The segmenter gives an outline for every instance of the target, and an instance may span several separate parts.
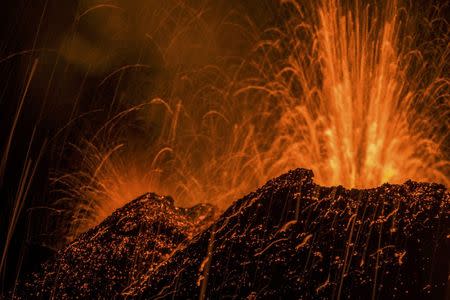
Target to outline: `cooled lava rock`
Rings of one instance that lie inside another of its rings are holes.
[[[401,185],[386,184],[378,188],[363,190],[348,190],[342,187],[322,187],[314,183],[312,171],[297,169],[270,181],[258,190],[237,201],[219,218],[207,228],[198,225],[170,204],[151,204],[158,221],[137,222],[148,226],[134,228],[136,223],[127,221],[135,216],[125,211],[147,212],[138,207],[147,202],[139,199],[117,211],[102,224],[83,235],[56,256],[55,260],[46,264],[42,272],[34,274],[35,281],[19,285],[16,290],[19,296],[38,295],[44,296],[105,298],[120,297],[151,299],[179,298],[196,299],[242,298],[253,299],[337,299],[341,298],[364,299],[444,299],[448,298],[449,249],[449,220],[450,196],[443,185],[413,182],[409,181]],[[212,215],[207,207],[202,206],[198,215]],[[192,238],[188,238],[188,233],[195,234],[195,227],[199,233]]]
[[[58,252],[55,258],[43,265],[41,272],[34,273],[16,288],[13,298],[70,299],[78,298],[105,299],[115,298],[134,280],[166,259],[184,242],[197,234],[213,221],[215,211],[214,207],[207,205],[198,205],[188,209],[175,207],[173,199],[150,193],[138,198],[116,211],[99,225],[81,235],[64,249]]]

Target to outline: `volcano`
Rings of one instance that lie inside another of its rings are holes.
[[[222,298],[273,299],[337,299],[344,298],[367,299],[442,299],[449,296],[448,278],[449,270],[449,221],[450,195],[444,185],[408,181],[401,185],[385,184],[377,188],[362,190],[339,187],[324,187],[314,183],[312,171],[296,169],[268,182],[264,186],[235,202],[220,217],[214,207],[206,204],[189,208],[178,208],[170,197],[146,194],[120,208],[100,224],[81,235],[42,266],[40,270],[21,279],[10,296],[14,298],[88,298],[101,299],[126,298],[163,299],[167,298],[214,299]]]

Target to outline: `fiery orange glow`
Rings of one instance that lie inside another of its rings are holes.
[[[253,53],[231,70],[213,65],[178,77],[182,98],[153,99],[131,112],[158,125],[158,136],[143,154],[123,150],[128,143],[103,143],[101,147],[89,145],[83,174],[71,174],[56,179],[71,186],[69,198],[85,199],[79,210],[89,221],[76,215],[78,232],[98,222],[132,198],[148,191],[172,195],[180,206],[201,202],[211,202],[222,208],[267,180],[292,168],[304,167],[313,169],[317,183],[350,187],[374,187],[386,182],[399,183],[409,179],[449,184],[449,163],[441,147],[448,137],[449,77],[441,67],[433,67],[424,58],[429,45],[422,46],[416,37],[415,20],[406,7],[396,1],[384,1],[369,6],[358,1],[332,0],[312,1],[304,6],[300,1],[288,0],[279,4],[288,7],[289,16],[285,24],[267,31],[256,44]],[[435,61],[444,62],[449,58],[449,45],[435,50]]]
[[[386,182],[400,183],[408,179],[448,183],[448,162],[444,161],[440,149],[442,140],[447,132],[436,132],[436,127],[447,121],[449,82],[444,73],[437,72],[425,79],[426,66],[413,70],[414,65],[420,63],[420,51],[409,48],[409,40],[415,36],[408,26],[408,16],[402,16],[397,1],[383,1],[381,6],[361,6],[358,1],[348,3],[336,0],[321,1],[315,24],[293,23],[289,33],[276,40],[277,45],[287,44],[291,52],[286,61],[278,62],[271,67],[275,74],[265,87],[282,108],[283,112],[279,121],[274,152],[281,151],[281,158],[277,163],[312,167],[319,183],[330,185],[343,185],[347,187],[374,187]],[[427,109],[442,105],[442,98],[447,108],[440,110],[442,115],[432,115]],[[303,45],[301,39],[302,33],[311,36],[312,45]],[[429,84],[425,88],[419,85],[427,80]]]

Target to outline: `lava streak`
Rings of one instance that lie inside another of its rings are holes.
[[[416,38],[414,30],[415,20],[395,1],[384,1],[364,6],[358,1],[322,0],[312,21],[303,21],[299,18],[290,21],[283,32],[277,30],[276,38],[269,43],[270,47],[289,53],[270,66],[269,81],[263,84],[264,89],[282,110],[271,150],[281,158],[275,163],[288,166],[312,166],[319,183],[330,185],[343,185],[349,187],[374,187],[386,182],[400,183],[408,179],[448,183],[449,165],[441,151],[442,142],[447,138],[447,129],[437,129],[444,124],[448,125],[449,91],[448,75],[441,69],[432,69],[427,62],[422,60],[424,49],[413,49],[411,41]],[[288,1],[295,9],[300,17],[304,8],[296,1]],[[433,59],[440,60],[442,56],[448,57],[448,45],[441,54]],[[261,68],[261,73],[266,74],[269,68]]]
[[[86,173],[88,180],[69,185],[78,199],[89,199],[82,205],[92,223],[97,223],[114,209],[129,201],[124,195],[143,193],[149,191],[172,195],[182,206],[202,202],[211,202],[224,208],[237,198],[290,169],[304,167],[313,169],[317,181],[324,185],[343,185],[347,187],[375,187],[385,182],[400,183],[408,179],[449,183],[448,153],[444,150],[448,141],[449,91],[448,63],[449,59],[448,26],[430,37],[421,33],[439,23],[439,8],[431,7],[424,11],[410,5],[388,0],[368,4],[358,0],[339,0],[305,1],[287,0],[279,3],[286,15],[275,27],[258,32],[254,49],[238,62],[231,60],[180,75],[173,85],[189,87],[188,91],[174,89],[171,96],[151,100],[138,118],[157,125],[158,132],[144,155],[109,156],[110,150],[101,152]],[[140,170],[133,175],[123,169]]]

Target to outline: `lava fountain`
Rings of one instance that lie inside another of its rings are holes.
[[[412,42],[416,37],[408,11],[401,7],[397,1],[383,1],[378,5],[363,5],[358,1],[322,0],[313,21],[309,23],[294,19],[287,27],[288,31],[276,30],[275,37],[269,44],[270,51],[288,51],[289,55],[262,68],[261,73],[270,70],[269,80],[260,87],[282,110],[271,149],[280,157],[276,164],[293,166],[299,165],[312,167],[319,182],[328,185],[343,185],[347,187],[374,187],[386,182],[400,183],[408,179],[448,183],[449,165],[441,151],[443,142],[447,137],[447,129],[438,129],[443,124],[448,124],[449,87],[448,76],[443,69],[431,69],[429,62],[423,62],[421,49],[412,48]],[[304,15],[302,6],[296,1],[288,1],[297,11],[298,15]],[[443,62],[448,55],[448,44],[437,59]],[[305,44],[305,39],[311,42]]]
[[[200,202],[211,202],[225,208],[232,201],[260,185],[268,179],[299,166],[313,169],[318,183],[326,185],[343,185],[347,187],[374,187],[386,182],[399,183],[409,179],[449,184],[449,161],[445,149],[448,138],[449,96],[448,60],[449,52],[447,29],[440,33],[445,43],[423,42],[418,34],[419,15],[406,5],[393,1],[366,4],[362,1],[328,0],[306,3],[294,0],[280,1],[288,16],[282,25],[267,30],[261,35],[253,51],[230,74],[218,67],[207,66],[196,79],[200,87],[183,94],[183,98],[152,99],[141,113],[150,116],[159,110],[160,131],[157,139],[144,152],[148,165],[143,160],[143,155],[127,155],[123,157],[115,155],[116,146],[110,146],[99,152],[94,146],[96,159],[90,162],[88,171],[83,173],[88,180],[73,181],[73,176],[58,178],[58,183],[69,177],[72,198],[90,199],[82,205],[92,226],[128,200],[124,195],[143,193],[149,190],[172,195],[182,206]],[[124,169],[137,171],[132,174]]]

